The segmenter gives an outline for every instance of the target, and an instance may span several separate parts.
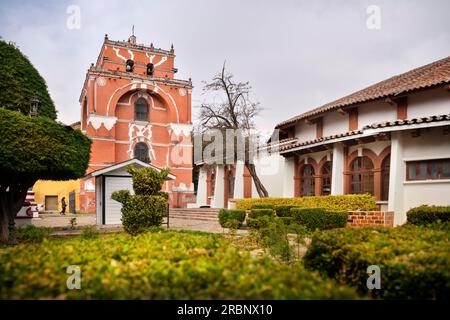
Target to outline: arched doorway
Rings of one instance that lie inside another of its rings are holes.
[[[321,195],[330,195],[331,193],[332,173],[332,162],[330,161],[326,161],[322,167],[321,174]]]
[[[313,166],[310,164],[306,164],[301,168],[300,179],[300,195],[303,196],[314,196],[315,194],[315,176],[314,178],[315,172]]]
[[[389,196],[389,188],[390,168],[390,154],[388,154],[383,160],[381,164],[381,200],[386,201],[388,200]]]

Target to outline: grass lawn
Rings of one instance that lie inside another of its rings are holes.
[[[22,243],[16,246],[0,248],[0,299],[33,299],[37,298],[80,299],[350,299],[359,298],[354,289],[341,285],[337,285],[333,280],[321,278],[317,272],[305,270],[300,263],[286,264],[267,257],[253,257],[250,252],[253,246],[246,244],[240,245],[223,235],[194,232],[157,230],[133,237],[124,233],[104,235],[94,239],[79,237],[59,239],[48,238],[39,243]],[[71,265],[79,266],[81,273],[81,290],[69,290],[66,285],[66,280],[72,275],[67,273],[67,268]]]

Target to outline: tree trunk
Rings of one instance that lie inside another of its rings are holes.
[[[9,237],[8,224],[9,221],[8,216],[8,212],[6,204],[4,200],[5,196],[6,197],[3,193],[0,197],[0,242],[5,243],[7,242]]]
[[[268,193],[266,189],[260,180],[256,172],[256,169],[254,164],[247,163],[245,164],[249,172],[252,177],[254,183],[256,187],[259,197],[262,198],[268,197]]]
[[[20,183],[13,185],[9,185],[8,191],[4,190],[0,191],[0,240],[1,242],[14,244],[15,242],[10,232],[14,227],[14,222],[16,213],[21,209],[26,198],[28,189],[33,185],[35,181],[31,182],[27,182],[25,183]]]

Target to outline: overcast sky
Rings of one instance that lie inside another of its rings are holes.
[[[0,36],[5,40],[15,42],[45,78],[58,110],[58,119],[66,123],[79,121],[80,111],[78,100],[89,63],[96,61],[105,33],[113,40],[126,40],[134,23],[138,43],[153,43],[157,47],[169,49],[171,44],[175,45],[177,77],[183,79],[192,78],[194,84],[193,105],[199,105],[204,98],[201,94],[202,81],[210,79],[225,61],[237,80],[248,81],[252,84],[254,97],[265,109],[256,122],[261,129],[269,129],[281,121],[394,75],[450,55],[450,0],[414,1],[264,1],[250,0],[130,1],[99,0],[65,1],[0,1]],[[77,5],[80,9],[80,29],[71,29],[67,27],[69,5]],[[372,13],[366,11],[371,4],[380,7],[380,29],[368,29],[367,20],[374,22]]]

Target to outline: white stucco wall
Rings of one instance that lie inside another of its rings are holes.
[[[300,142],[311,140],[316,138],[316,125],[314,124],[308,124],[303,121],[300,121],[296,126],[295,130],[295,134],[296,138],[298,138]]]
[[[266,154],[254,159],[257,173],[259,178],[267,190],[270,197],[283,197],[283,176],[288,173],[285,169],[285,158],[277,154],[272,154],[270,155]],[[258,198],[259,197],[254,183],[253,182],[252,189],[252,197]]]
[[[442,158],[450,158],[450,135],[443,135],[443,128],[430,128],[425,130],[421,130],[421,136],[413,138],[409,132],[403,132],[404,151],[403,156],[404,167],[406,171],[406,162],[413,160],[422,160]],[[404,210],[406,211],[411,208],[423,204],[450,205],[450,179],[446,180],[409,181],[403,182],[404,196]]]
[[[358,109],[358,128],[361,129],[365,126],[376,123],[388,121],[392,121],[396,120],[397,116],[396,107],[385,102],[379,101],[377,102],[369,103],[361,105]]]
[[[385,141],[377,141],[370,143],[362,144],[351,146],[349,148],[349,154],[353,153],[354,151],[359,149],[360,148],[364,149],[368,149],[374,152],[377,156],[387,147],[391,144],[391,141],[387,140]]]
[[[346,132],[348,131],[348,114],[341,114],[336,111],[335,111],[324,115],[323,120],[323,136],[328,136]]]
[[[450,114],[450,95],[448,91],[442,88],[438,88],[427,91],[411,94],[408,98],[408,119],[420,117],[426,117],[432,115],[437,115]]]

